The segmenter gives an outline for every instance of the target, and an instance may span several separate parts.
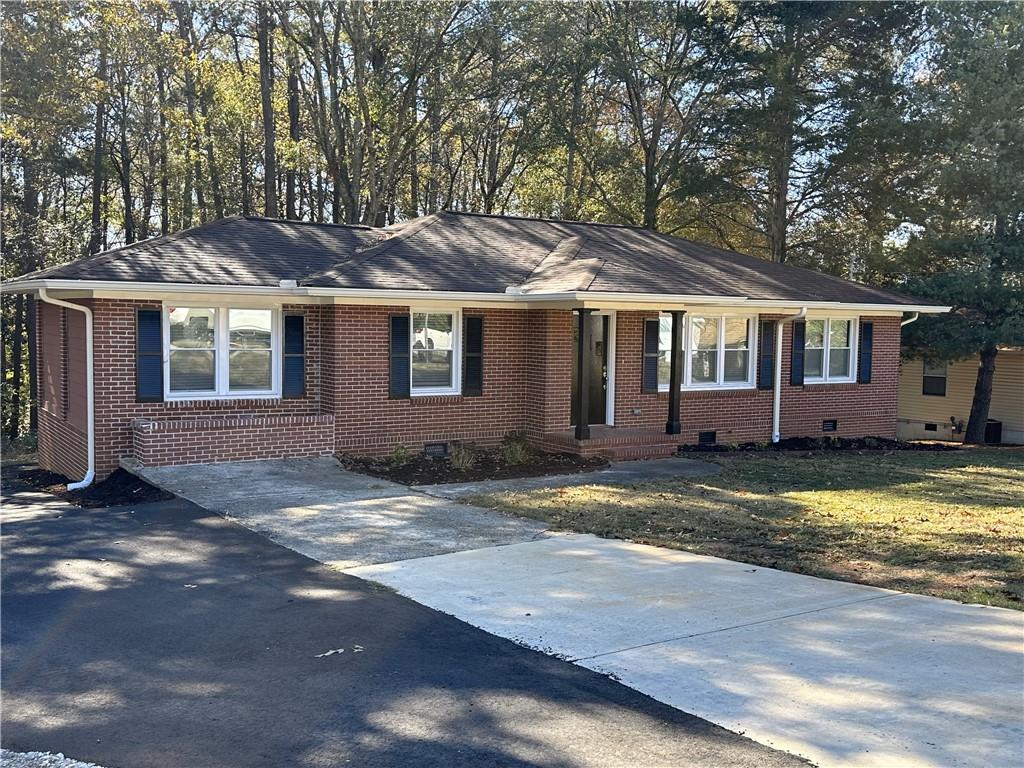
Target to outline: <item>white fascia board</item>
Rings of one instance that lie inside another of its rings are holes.
[[[17,283],[0,285],[0,293],[31,293],[40,288],[62,291],[86,291],[97,294],[122,296],[126,293],[141,298],[140,294],[163,296],[174,294],[204,294],[277,297],[283,299],[309,297],[333,298],[336,303],[347,298],[358,299],[365,303],[424,302],[455,302],[470,306],[482,303],[521,307],[554,304],[569,304],[595,306],[601,304],[626,308],[632,304],[665,307],[677,305],[703,306],[714,305],[736,306],[751,310],[767,309],[775,311],[800,307],[851,312],[903,312],[944,313],[952,310],[949,306],[778,300],[752,300],[744,296],[725,296],[602,292],[505,293],[414,290],[385,290],[354,288],[251,286],[177,283],[69,280],[41,278]]]

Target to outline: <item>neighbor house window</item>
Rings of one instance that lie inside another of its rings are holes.
[[[804,361],[804,380],[811,383],[832,382],[848,382],[853,380],[853,320],[849,319],[828,318],[808,320],[806,326]]]
[[[947,365],[946,361],[932,362],[926,360],[923,364],[923,375],[922,394],[932,396],[946,396],[947,372]]]
[[[684,323],[682,359],[684,366],[682,378],[684,388],[741,388],[753,386],[753,358],[751,353],[755,323],[751,317],[685,315]],[[660,390],[668,390],[670,374],[671,318],[663,316],[660,320],[658,367]]]
[[[236,396],[240,395],[265,396],[277,393],[278,314],[276,310],[214,307],[165,307],[165,335],[167,350],[167,398]]]
[[[452,394],[459,390],[459,370],[457,350],[459,339],[459,314],[455,312],[438,312],[412,312],[411,361],[411,386],[413,394]]]

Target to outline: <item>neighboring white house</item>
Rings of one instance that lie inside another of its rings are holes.
[[[902,439],[962,440],[971,409],[979,362],[977,356],[952,362],[929,363],[920,359],[902,361],[899,383],[897,434]],[[1002,422],[1002,443],[1024,444],[1024,348],[1001,348],[997,356],[989,418]]]

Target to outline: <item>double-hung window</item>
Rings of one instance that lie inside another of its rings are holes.
[[[168,307],[164,310],[165,366],[166,398],[171,399],[233,397],[238,396],[276,396],[279,392],[279,314],[276,309],[262,308],[203,307]]]
[[[696,389],[731,388],[745,388],[754,386],[753,358],[755,323],[751,317],[685,315],[684,322],[682,361],[684,366],[682,379],[683,387]],[[670,372],[671,318],[661,317],[659,328],[659,350],[658,359],[659,387],[663,392],[668,390]]]
[[[944,361],[934,361],[924,360],[923,365],[922,394],[929,396],[946,396],[947,374],[947,363]]]
[[[854,321],[850,319],[828,318],[806,320],[804,359],[804,381],[808,383],[843,382],[852,382],[854,378],[854,333]]]
[[[411,357],[411,391],[413,395],[451,394],[459,392],[460,370],[458,348],[460,341],[460,313],[452,311],[412,311]]]

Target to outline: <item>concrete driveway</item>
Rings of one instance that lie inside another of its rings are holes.
[[[20,752],[48,751],[115,768],[240,768],[431,767],[558,768],[701,765],[743,768],[798,768],[800,761],[648,698],[603,676],[501,639],[367,582],[325,567],[184,500],[92,511],[68,507],[43,494],[5,486],[2,536],[3,747]]]
[[[772,746],[806,757],[823,766],[978,766],[1020,766],[1024,755],[1024,614],[809,577],[715,558],[584,535],[571,535],[511,546],[352,569],[350,573],[388,585],[400,593],[492,632],[607,674],[648,695]]]
[[[339,568],[409,559],[463,550],[529,541],[545,535],[545,525],[414,491],[406,486],[346,471],[331,457],[135,469],[131,470],[154,484],[239,523],[309,557]]]

